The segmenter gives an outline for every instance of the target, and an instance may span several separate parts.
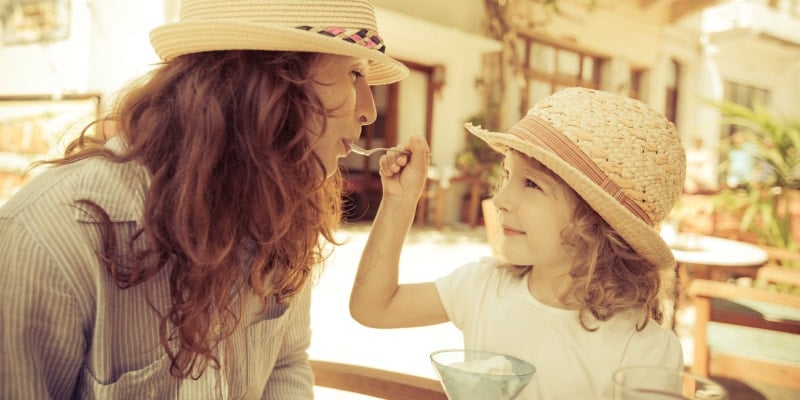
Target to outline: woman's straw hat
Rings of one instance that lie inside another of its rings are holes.
[[[640,101],[600,91],[582,88],[568,88],[543,99],[530,109],[527,115],[506,133],[491,132],[467,123],[466,128],[499,151],[514,149],[536,159],[559,176],[571,187],[629,243],[633,249],[659,268],[672,268],[675,263],[672,253],[656,229],[658,225],[672,209],[682,191],[685,175],[685,154],[677,132],[673,124],[653,109]]]
[[[150,33],[151,42],[157,54],[165,61],[184,54],[221,50],[262,50],[316,52],[365,58],[371,61],[367,80],[369,84],[385,84],[400,80],[408,76],[408,69],[401,63],[385,55],[385,46],[378,33],[373,7],[370,0],[181,0],[180,21],[159,26]]]

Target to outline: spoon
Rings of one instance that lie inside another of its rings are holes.
[[[350,149],[352,152],[363,156],[370,156],[375,153],[380,152],[393,151],[408,154],[408,152],[406,151],[390,148],[379,147],[370,149],[365,149],[358,146],[354,144],[351,144]]]

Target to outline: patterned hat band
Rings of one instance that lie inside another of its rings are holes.
[[[647,213],[634,201],[624,193],[622,189],[611,179],[577,146],[557,129],[543,120],[535,116],[528,115],[508,131],[519,138],[533,143],[557,155],[582,173],[599,187],[611,196],[646,224],[652,226],[653,224]]]
[[[298,29],[317,33],[322,35],[340,39],[344,41],[356,44],[370,49],[374,49],[385,54],[386,47],[381,38],[376,31],[365,29],[349,29],[338,27],[329,27],[321,28],[304,25],[296,27]]]

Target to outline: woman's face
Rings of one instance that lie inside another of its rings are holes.
[[[366,77],[369,71],[369,63],[367,59],[335,55],[322,55],[311,69],[314,90],[328,113],[324,131],[320,132],[322,128],[322,121],[316,119],[308,125],[315,144],[314,152],[322,161],[329,177],[338,169],[338,159],[346,156],[350,149],[351,144],[357,142],[361,133],[362,126],[372,124],[377,117],[375,105],[372,93],[366,81]]]
[[[502,227],[499,251],[506,260],[517,265],[533,265],[569,271],[570,265],[569,258],[562,244],[561,232],[570,225],[575,201],[569,194],[565,186],[539,168],[535,168],[526,157],[512,151],[507,153],[504,165],[505,180],[494,197],[494,201]]]

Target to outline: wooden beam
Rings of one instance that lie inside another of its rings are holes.
[[[721,2],[720,0],[674,0],[670,8],[670,17],[669,22],[673,23],[691,13],[717,4]]]

